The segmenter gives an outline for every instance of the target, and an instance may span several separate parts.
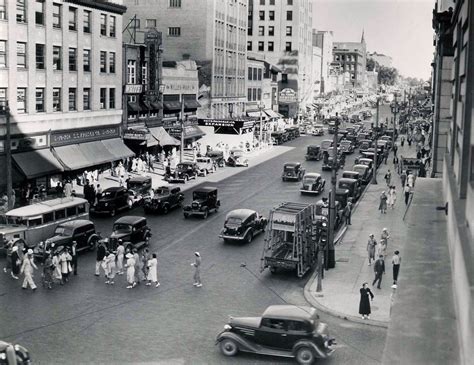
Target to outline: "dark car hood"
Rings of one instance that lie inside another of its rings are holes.
[[[208,201],[201,199],[196,199],[198,200],[194,200],[193,199],[192,204],[200,204],[200,205],[205,203]]]
[[[47,242],[50,244],[54,243],[56,246],[59,242],[60,243],[68,242],[71,238],[70,236],[61,236],[57,235],[47,239]]]
[[[98,200],[99,205],[101,203],[109,203],[115,200],[115,198],[102,198]]]
[[[256,329],[260,327],[261,317],[239,317],[237,318],[233,318],[230,320],[230,324],[234,326],[242,326]]]
[[[119,239],[130,235],[132,233],[128,232],[112,232],[110,236],[110,238]]]

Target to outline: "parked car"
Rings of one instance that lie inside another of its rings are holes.
[[[230,150],[230,154],[228,159],[226,162],[227,166],[236,167],[248,167],[248,160],[245,156],[245,154],[243,150],[238,149]]]
[[[107,248],[110,250],[116,250],[119,239],[123,242],[126,250],[135,248],[139,249],[142,247],[149,245],[149,241],[152,235],[151,231],[147,224],[147,220],[145,217],[135,216],[123,216],[115,221],[113,225],[113,232],[107,240]]]
[[[354,151],[354,147],[351,141],[345,139],[341,141],[339,146],[341,150],[342,153],[347,154],[352,154]]]
[[[352,169],[354,171],[359,173],[362,184],[365,185],[369,183],[371,179],[372,175],[372,170],[369,166],[361,164],[355,164]]]
[[[65,222],[58,225],[55,230],[53,236],[49,238],[43,243],[36,245],[34,249],[34,256],[40,259],[43,259],[46,252],[54,252],[59,246],[71,248],[74,241],[77,242],[76,248],[78,252],[89,250],[94,250],[101,237],[96,231],[94,223],[90,220],[79,219]]]
[[[193,191],[192,203],[183,207],[184,218],[195,215],[202,216],[205,220],[210,212],[217,212],[220,206],[220,201],[217,196],[218,196],[218,189],[213,187],[203,187]]]
[[[147,197],[144,202],[144,209],[145,213],[156,213],[160,212],[166,214],[172,209],[180,206],[184,200],[184,195],[179,187],[162,186],[154,190],[153,196]]]
[[[311,146],[307,146],[307,152],[305,156],[305,159],[308,160],[314,160],[318,161],[322,159],[322,152],[320,147],[315,145],[309,145]]]
[[[301,163],[297,162],[289,162],[284,164],[282,176],[282,181],[294,180],[298,181],[302,180],[303,177],[305,173],[305,169],[302,168]]]
[[[152,184],[152,178],[149,176],[134,176],[127,180],[127,187],[129,195],[133,202],[133,205],[138,205],[142,203],[143,199],[150,195],[150,192]]]
[[[355,179],[347,178],[340,178],[338,182],[338,188],[341,189],[345,189],[349,191],[349,197],[354,201],[356,201],[360,196],[362,192],[361,184],[359,180]]]
[[[323,140],[322,142],[321,140],[320,147],[321,150],[324,154],[324,151],[327,151],[333,144],[333,140]]]
[[[313,136],[323,136],[324,134],[324,126],[321,124],[318,124],[314,125],[312,133]]]
[[[340,177],[344,178],[355,179],[359,181],[360,185],[362,185],[363,184],[361,176],[359,172],[350,170],[346,170],[342,172],[342,176]]]
[[[217,337],[216,343],[224,356],[236,356],[239,351],[255,353],[273,356],[294,357],[299,364],[313,364],[317,358],[327,358],[333,354],[335,341],[329,334],[327,324],[320,322],[316,309],[311,307],[288,305],[272,305],[265,310],[261,317],[231,317],[221,333]]]
[[[285,142],[286,140],[286,138],[284,136],[284,132],[280,131],[276,131],[271,133],[271,137],[274,143],[272,144],[277,145],[279,145]]]
[[[336,122],[334,121],[329,121],[328,124],[328,133],[330,134],[334,134],[336,129]]]
[[[367,166],[372,170],[373,170],[373,159],[363,157],[359,157],[361,158],[356,159],[356,164],[366,165]]]
[[[228,213],[225,220],[224,227],[219,236],[221,238],[226,242],[229,241],[243,241],[249,244],[255,236],[264,231],[268,220],[255,211],[248,209],[237,209]]]
[[[183,183],[192,179],[196,179],[198,175],[199,170],[198,166],[195,162],[189,161],[184,161],[177,164],[176,169],[169,179],[170,182],[179,182]]]
[[[306,173],[303,178],[302,185],[300,192],[303,194],[318,194],[324,191],[325,185],[325,181],[321,176],[320,174],[316,173]]]
[[[224,155],[223,151],[217,150],[209,150],[208,152],[207,150],[206,156],[212,159],[215,165],[219,167],[223,167],[225,166],[225,162]]]
[[[0,341],[0,365],[28,365],[32,364],[30,355],[28,350],[24,347],[18,344],[8,343],[9,342]]]
[[[196,163],[198,167],[198,175],[201,176],[206,176],[206,175],[215,171],[215,168],[213,160],[209,157],[197,157],[196,159]]]
[[[366,139],[364,139],[359,141],[359,152],[361,153],[365,152],[370,148],[372,147],[372,140]]]
[[[115,216],[118,211],[126,209],[131,209],[133,206],[133,200],[130,194],[126,188],[122,187],[111,187],[103,190],[101,197],[94,208],[93,212],[97,214],[103,213],[107,213],[111,216]]]

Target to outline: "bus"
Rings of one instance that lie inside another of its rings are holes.
[[[21,240],[27,248],[33,248],[39,243],[53,236],[55,230],[58,225],[64,222],[79,219],[89,219],[89,205],[86,199],[73,197],[67,198],[58,198],[39,202],[11,210],[4,215],[0,217],[0,251],[5,252],[6,244],[11,240],[15,241]]]

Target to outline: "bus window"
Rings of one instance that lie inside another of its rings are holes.
[[[43,222],[44,224],[52,222],[54,219],[54,212],[49,212],[51,213],[45,213],[43,216]]]
[[[76,215],[76,207],[74,206],[72,207],[68,207],[66,210],[67,217],[77,216]]]
[[[28,227],[32,227],[41,225],[42,223],[42,217],[33,217],[28,219]]]
[[[84,204],[80,204],[82,205],[78,205],[77,208],[77,212],[78,214],[82,214],[86,212],[86,205]]]
[[[61,210],[56,210],[55,213],[55,218],[56,222],[57,220],[64,219],[66,217],[65,212],[65,210],[63,209]]]

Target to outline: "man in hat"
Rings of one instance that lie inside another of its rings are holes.
[[[77,275],[77,266],[78,262],[77,249],[77,242],[75,241],[72,242],[71,251],[71,255],[72,259],[71,262],[73,273],[73,275]]]
[[[22,289],[27,289],[29,284],[29,286],[33,289],[31,290],[36,290],[37,288],[33,280],[33,270],[38,268],[37,267],[33,260],[33,251],[32,249],[28,249],[26,257],[24,259],[22,264],[20,273],[24,273],[24,280],[23,282]]]
[[[101,242],[97,248],[96,257],[95,275],[100,277],[100,269],[102,266],[103,261],[106,255],[106,248],[103,242]]]
[[[195,262],[190,265],[195,267],[194,279],[194,283],[193,285],[197,287],[202,287],[202,284],[200,275],[201,257],[199,252],[194,252],[195,258]]]
[[[374,286],[377,282],[378,284],[376,288],[381,289],[382,276],[385,272],[385,268],[384,257],[383,255],[379,255],[379,257],[376,261],[374,265],[374,269],[375,277],[373,281],[372,286]]]

